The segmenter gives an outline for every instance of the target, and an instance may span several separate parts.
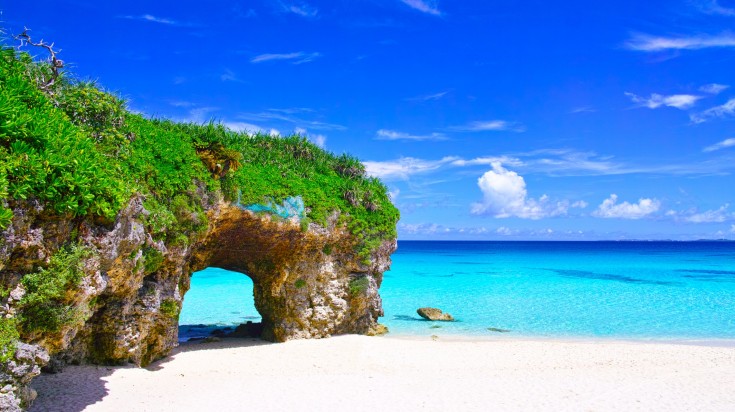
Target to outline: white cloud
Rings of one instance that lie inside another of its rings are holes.
[[[451,130],[469,132],[492,131],[506,131],[521,132],[525,131],[525,127],[522,125],[514,122],[510,122],[502,120],[492,120],[488,121],[474,121],[462,126],[454,126],[450,128]]]
[[[573,203],[571,205],[572,208],[578,208],[582,209],[587,208],[589,204],[585,201],[581,200]]]
[[[186,101],[174,100],[168,102],[171,106],[184,108],[185,107],[190,107],[195,106],[195,103]]]
[[[483,194],[483,201],[472,205],[472,214],[489,215],[498,218],[504,218],[515,217],[527,219],[538,219],[566,214],[569,207],[568,202],[560,202],[554,203],[549,201],[549,197],[545,195],[541,196],[538,200],[527,197],[526,183],[523,177],[512,171],[507,170],[498,162],[492,163],[492,169],[478,179],[478,185]]]
[[[646,107],[651,109],[655,109],[664,106],[672,107],[680,109],[686,109],[692,107],[696,102],[698,100],[702,98],[701,96],[689,95],[686,94],[672,95],[667,96],[655,93],[647,98],[636,95],[635,94],[626,92],[625,95],[629,97],[633,102],[642,107]]]
[[[267,54],[263,54],[256,56],[249,61],[252,63],[259,63],[271,61],[289,61],[293,64],[300,64],[310,62],[321,56],[321,54],[317,52],[308,53],[301,51],[299,52],[287,53],[279,54],[273,53]]]
[[[282,2],[282,7],[284,11],[292,13],[304,17],[315,17],[318,13],[318,9],[305,3],[293,4],[283,4]]]
[[[735,234],[735,224],[733,224],[732,226],[731,224],[730,232]]]
[[[710,0],[704,2],[701,6],[702,10],[706,13],[711,14],[717,14],[727,16],[735,16],[735,9],[730,8],[721,6],[717,0]]]
[[[709,152],[716,151],[722,149],[731,147],[735,147],[735,138],[729,138],[722,141],[712,145],[708,146],[703,149],[703,152]]]
[[[579,106],[581,107],[576,107],[571,110],[570,112],[571,114],[586,113],[593,113],[597,111],[593,107],[587,106]]]
[[[388,194],[391,201],[395,203],[395,202],[398,198],[400,194],[400,189],[396,188],[392,190],[390,190]]]
[[[319,134],[314,135],[310,136],[310,138],[314,144],[321,148],[325,148],[326,146],[327,137],[323,135]]]
[[[385,180],[406,180],[412,175],[424,173],[438,169],[456,159],[456,157],[446,157],[440,160],[434,161],[430,161],[408,157],[404,157],[393,161],[363,161],[368,174]]]
[[[243,80],[238,77],[235,72],[229,69],[225,69],[223,73],[220,76],[220,80],[224,82],[230,81],[235,82],[243,82]]]
[[[735,98],[728,100],[725,104],[708,109],[700,113],[694,114],[690,116],[691,121],[696,124],[705,122],[713,118],[719,118],[724,117],[735,114]]]
[[[213,116],[210,115],[210,114],[219,110],[219,108],[215,107],[200,107],[198,108],[190,109],[188,118],[185,120],[195,123],[203,123],[212,120]]]
[[[698,212],[694,209],[682,212],[678,212],[673,210],[668,211],[666,215],[676,220],[691,223],[721,223],[735,219],[735,213],[731,212],[728,212],[729,204],[726,204],[717,209],[704,211],[705,212]]]
[[[727,210],[729,208],[729,204],[725,204],[718,209],[705,211],[706,212],[697,213],[684,217],[683,220],[687,222],[696,223],[720,223],[729,220],[733,219],[734,215],[733,213],[728,213]]]
[[[437,224],[414,224],[398,223],[398,229],[403,232],[409,234],[425,234],[431,235],[439,233],[448,233],[453,231],[453,229]]]
[[[144,21],[150,22],[167,25],[181,25],[181,23],[170,19],[157,17],[149,14],[143,14],[145,15],[135,16],[129,15],[123,16],[119,16],[119,18]]]
[[[602,218],[638,219],[645,217],[659,210],[661,202],[656,199],[644,198],[639,199],[638,203],[630,203],[626,201],[618,204],[618,196],[612,193],[609,198],[604,200],[591,215]]]
[[[496,233],[503,236],[510,236],[518,233],[519,231],[518,230],[514,230],[504,226],[502,226],[496,229]]]
[[[401,0],[402,2],[410,7],[422,12],[433,15],[439,16],[442,14],[439,10],[437,6],[435,1],[431,0]]]
[[[440,99],[449,93],[449,91],[443,91],[445,92],[440,92],[438,93],[408,98],[405,100],[411,101],[424,102],[434,100],[438,100]]]
[[[264,128],[253,124],[242,122],[223,122],[224,126],[234,131],[239,132],[243,132],[249,134],[255,134],[259,133],[264,134],[268,134],[272,136],[279,136],[280,132],[276,129],[272,128]]]
[[[432,133],[428,135],[413,135],[406,133],[383,129],[379,129],[376,134],[378,140],[413,140],[417,141],[432,140],[446,140],[447,138],[444,134],[440,133]]]
[[[484,157],[476,158],[468,160],[462,159],[457,159],[450,163],[454,166],[463,167],[468,166],[487,165],[491,165],[494,163],[498,163],[515,167],[523,166],[524,164],[520,159],[512,157],[506,156],[495,156],[491,157]]]
[[[626,43],[626,47],[632,50],[650,52],[671,50],[697,49],[723,47],[735,47],[735,35],[728,33],[718,35],[708,36],[661,37],[646,35],[635,35]]]
[[[312,113],[313,110],[305,108],[291,108],[289,109],[269,109],[266,111],[254,113],[242,113],[238,114],[238,118],[248,121],[259,122],[268,122],[279,121],[291,123],[300,127],[308,127],[309,129],[324,130],[346,130],[346,127],[341,125],[328,123],[316,120],[307,120],[292,115],[296,113]]]
[[[727,85],[719,84],[715,83],[711,83],[700,87],[699,90],[705,93],[716,95],[728,89],[731,86]]]
[[[321,148],[325,148],[326,146],[327,136],[320,134],[310,134],[305,128],[299,127],[294,128],[294,133],[308,138],[310,140],[316,145]]]

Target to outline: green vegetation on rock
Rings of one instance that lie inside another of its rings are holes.
[[[161,313],[171,318],[178,318],[179,312],[179,307],[177,302],[173,299],[163,299],[160,305],[159,309]]]
[[[65,325],[78,319],[80,311],[70,299],[70,291],[76,289],[84,275],[84,262],[90,255],[90,251],[75,244],[54,254],[46,268],[42,268],[35,272],[24,276],[21,282],[26,291],[18,304],[21,311],[19,329],[26,334],[38,332],[57,332]]]
[[[354,279],[350,281],[349,287],[350,293],[354,296],[361,294],[366,290],[369,285],[369,280],[366,276],[362,276]]]
[[[15,352],[15,345],[19,338],[19,333],[17,327],[17,323],[15,318],[0,317],[0,362],[6,362],[14,356]]]

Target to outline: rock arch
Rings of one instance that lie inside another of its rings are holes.
[[[313,224],[301,225],[297,218],[283,219],[269,214],[255,213],[230,202],[218,202],[209,211],[209,229],[196,244],[189,247],[168,247],[161,242],[152,244],[164,255],[164,263],[154,273],[148,274],[140,270],[143,249],[152,243],[139,221],[145,212],[140,203],[132,202],[113,230],[101,236],[88,235],[90,243],[96,244],[101,253],[100,264],[102,275],[98,307],[86,323],[68,343],[60,342],[58,346],[66,347],[53,357],[52,364],[87,362],[110,364],[131,363],[145,365],[165,355],[178,344],[178,316],[193,272],[212,266],[246,274],[253,280],[255,304],[263,319],[263,338],[277,342],[305,338],[321,338],[344,333],[369,334],[376,330],[378,317],[383,314],[379,289],[383,272],[389,268],[391,254],[396,248],[395,240],[385,241],[372,255],[369,263],[364,263],[355,251],[356,241],[350,233],[336,223],[336,215],[327,229]]]
[[[263,318],[264,338],[275,341],[304,338],[320,338],[343,333],[367,333],[376,326],[377,318],[383,314],[378,288],[382,280],[382,274],[390,264],[389,258],[395,246],[391,241],[374,255],[370,264],[363,264],[354,251],[355,243],[349,233],[335,226],[325,229],[315,225],[303,226],[294,220],[277,219],[269,215],[260,215],[233,205],[228,205],[221,210],[209,235],[192,256],[192,268],[196,271],[211,265],[248,275],[253,281],[256,308]]]

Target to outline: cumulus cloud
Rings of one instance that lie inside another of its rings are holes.
[[[573,203],[571,205],[572,208],[578,208],[582,209],[587,208],[589,204],[585,201],[581,200]]]
[[[731,224],[730,232],[735,234],[735,224],[733,224],[732,226]]]
[[[381,129],[376,132],[377,140],[412,140],[416,141],[435,140],[447,140],[446,134],[438,133],[433,133],[426,135],[413,135],[408,133],[395,131],[391,130]]]
[[[494,162],[491,169],[478,179],[478,185],[483,194],[483,201],[472,205],[471,213],[481,215],[490,215],[497,218],[504,218],[515,217],[527,219],[538,219],[566,214],[569,207],[568,202],[551,202],[546,194],[542,196],[537,200],[528,197],[524,178],[515,172],[506,169],[498,162]]]
[[[729,100],[729,101],[722,105],[713,107],[702,112],[690,115],[690,118],[693,123],[702,123],[707,121],[713,118],[720,118],[730,116],[735,114],[735,98],[734,98]]]
[[[641,107],[646,107],[651,109],[655,109],[663,106],[672,107],[680,109],[687,109],[695,105],[696,101],[702,98],[701,96],[691,95],[686,94],[670,95],[669,96],[653,93],[648,98],[627,92],[624,94],[629,97],[635,104]]]
[[[439,16],[442,14],[439,10],[437,4],[436,6],[436,1],[428,0],[400,0],[405,4],[412,8],[425,13],[437,16]]]
[[[700,87],[699,90],[705,93],[716,95],[726,90],[731,86],[727,85],[719,84],[715,83],[711,83],[713,84],[708,84]]]
[[[628,49],[638,51],[653,52],[671,50],[687,50],[710,48],[735,47],[735,35],[728,33],[717,35],[687,36],[677,37],[672,37],[652,36],[643,34],[639,34],[632,37],[625,45]]]
[[[722,141],[712,145],[708,146],[703,149],[704,152],[710,152],[731,147],[735,147],[735,138],[729,138]]]
[[[321,56],[321,54],[317,52],[307,53],[308,52],[298,51],[300,52],[286,53],[272,53],[262,54],[254,57],[249,61],[252,63],[261,63],[271,61],[289,61],[293,64],[301,64],[313,61],[314,60]]]
[[[604,200],[591,215],[602,218],[637,219],[648,216],[658,211],[660,207],[660,203],[657,199],[643,198],[639,199],[638,203],[630,203],[626,201],[621,203],[617,203],[619,197],[615,194],[611,194],[609,198]]]

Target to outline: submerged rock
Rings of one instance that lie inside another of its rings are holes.
[[[490,327],[486,329],[493,332],[506,333],[511,332],[511,330],[507,329],[498,328],[492,327]]]
[[[427,307],[422,307],[417,310],[418,315],[425,319],[435,321],[454,321],[454,318],[449,313],[445,313],[441,310],[437,308]]]

